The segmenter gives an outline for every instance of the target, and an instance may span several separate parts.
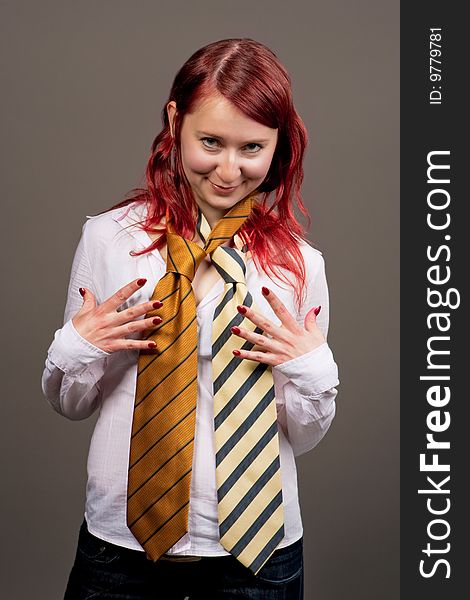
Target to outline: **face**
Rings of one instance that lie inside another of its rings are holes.
[[[232,207],[255,190],[264,180],[269,170],[277,143],[277,130],[265,126],[247,117],[221,95],[214,95],[201,101],[192,113],[186,113],[181,128],[181,148],[182,162],[185,174],[191,186],[195,199],[208,221],[211,227]],[[176,104],[172,100],[167,107],[171,128],[177,108]]]

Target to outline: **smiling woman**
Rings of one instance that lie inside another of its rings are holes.
[[[265,126],[246,116],[221,94],[215,92],[208,97],[204,97],[184,119],[181,131],[181,158],[184,171],[199,206],[208,220],[212,228],[225,212],[244,197],[255,191],[267,176],[277,144],[277,129]],[[177,111],[176,101],[172,101],[167,106],[171,130],[174,136],[174,122]],[[215,133],[209,134],[203,132],[210,130]],[[224,202],[221,197],[228,198]]]
[[[89,452],[86,509],[65,598],[154,598],[157,589],[168,599],[227,598],[303,599],[303,529],[299,503],[295,457],[312,450],[324,436],[335,416],[338,370],[327,341],[329,310],[323,255],[306,240],[306,232],[294,216],[295,205],[308,217],[301,198],[302,162],[307,139],[305,128],[293,105],[289,75],[272,50],[252,39],[236,39],[216,41],[193,54],[179,70],[162,113],[163,128],[153,142],[147,166],[147,186],[106,212],[87,218],[73,262],[63,326],[57,330],[48,352],[42,379],[43,392],[56,411],[71,419],[84,419],[100,408]]]

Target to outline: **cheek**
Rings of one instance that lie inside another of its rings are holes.
[[[245,165],[244,171],[245,175],[251,179],[264,179],[268,173],[272,160],[272,156],[268,156],[266,157],[262,157],[256,160],[252,160]]]
[[[211,156],[197,148],[193,147],[190,147],[182,154],[183,164],[186,170],[192,171],[203,174],[212,171],[215,167],[214,160]]]

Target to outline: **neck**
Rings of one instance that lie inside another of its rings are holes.
[[[211,207],[205,206],[206,207],[200,208],[209,225],[212,230],[223,216],[228,212],[228,209],[224,210]]]
[[[210,210],[207,215],[206,208],[199,206],[199,210],[200,218],[197,227],[198,231],[205,240],[205,245],[209,253],[217,246],[230,244],[234,236],[243,225],[247,218],[249,217],[254,205],[255,200],[253,196],[247,196],[228,209]]]
[[[229,208],[219,208],[205,204],[201,205],[201,204],[198,200],[197,203],[202,213],[206,218],[206,219],[209,224],[211,229],[215,227],[222,217],[232,210],[236,205],[232,206]],[[249,197],[246,195],[245,198],[240,199],[237,203],[238,205]],[[254,198],[254,192],[248,195]]]

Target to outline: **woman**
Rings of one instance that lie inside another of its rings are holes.
[[[162,114],[163,128],[153,143],[147,170],[147,186],[125,201],[85,222],[73,263],[63,327],[57,331],[48,352],[42,383],[44,394],[55,410],[71,419],[83,419],[100,409],[89,452],[86,511],[65,598],[257,598],[303,598],[303,536],[294,457],[311,450],[325,435],[335,414],[337,368],[326,340],[328,325],[328,293],[322,254],[308,243],[293,213],[294,202],[307,215],[301,199],[302,163],[307,138],[304,126],[293,105],[289,75],[273,53],[263,45],[250,39],[229,39],[212,43],[194,53],[178,72]],[[238,401],[228,409],[227,397]]]

